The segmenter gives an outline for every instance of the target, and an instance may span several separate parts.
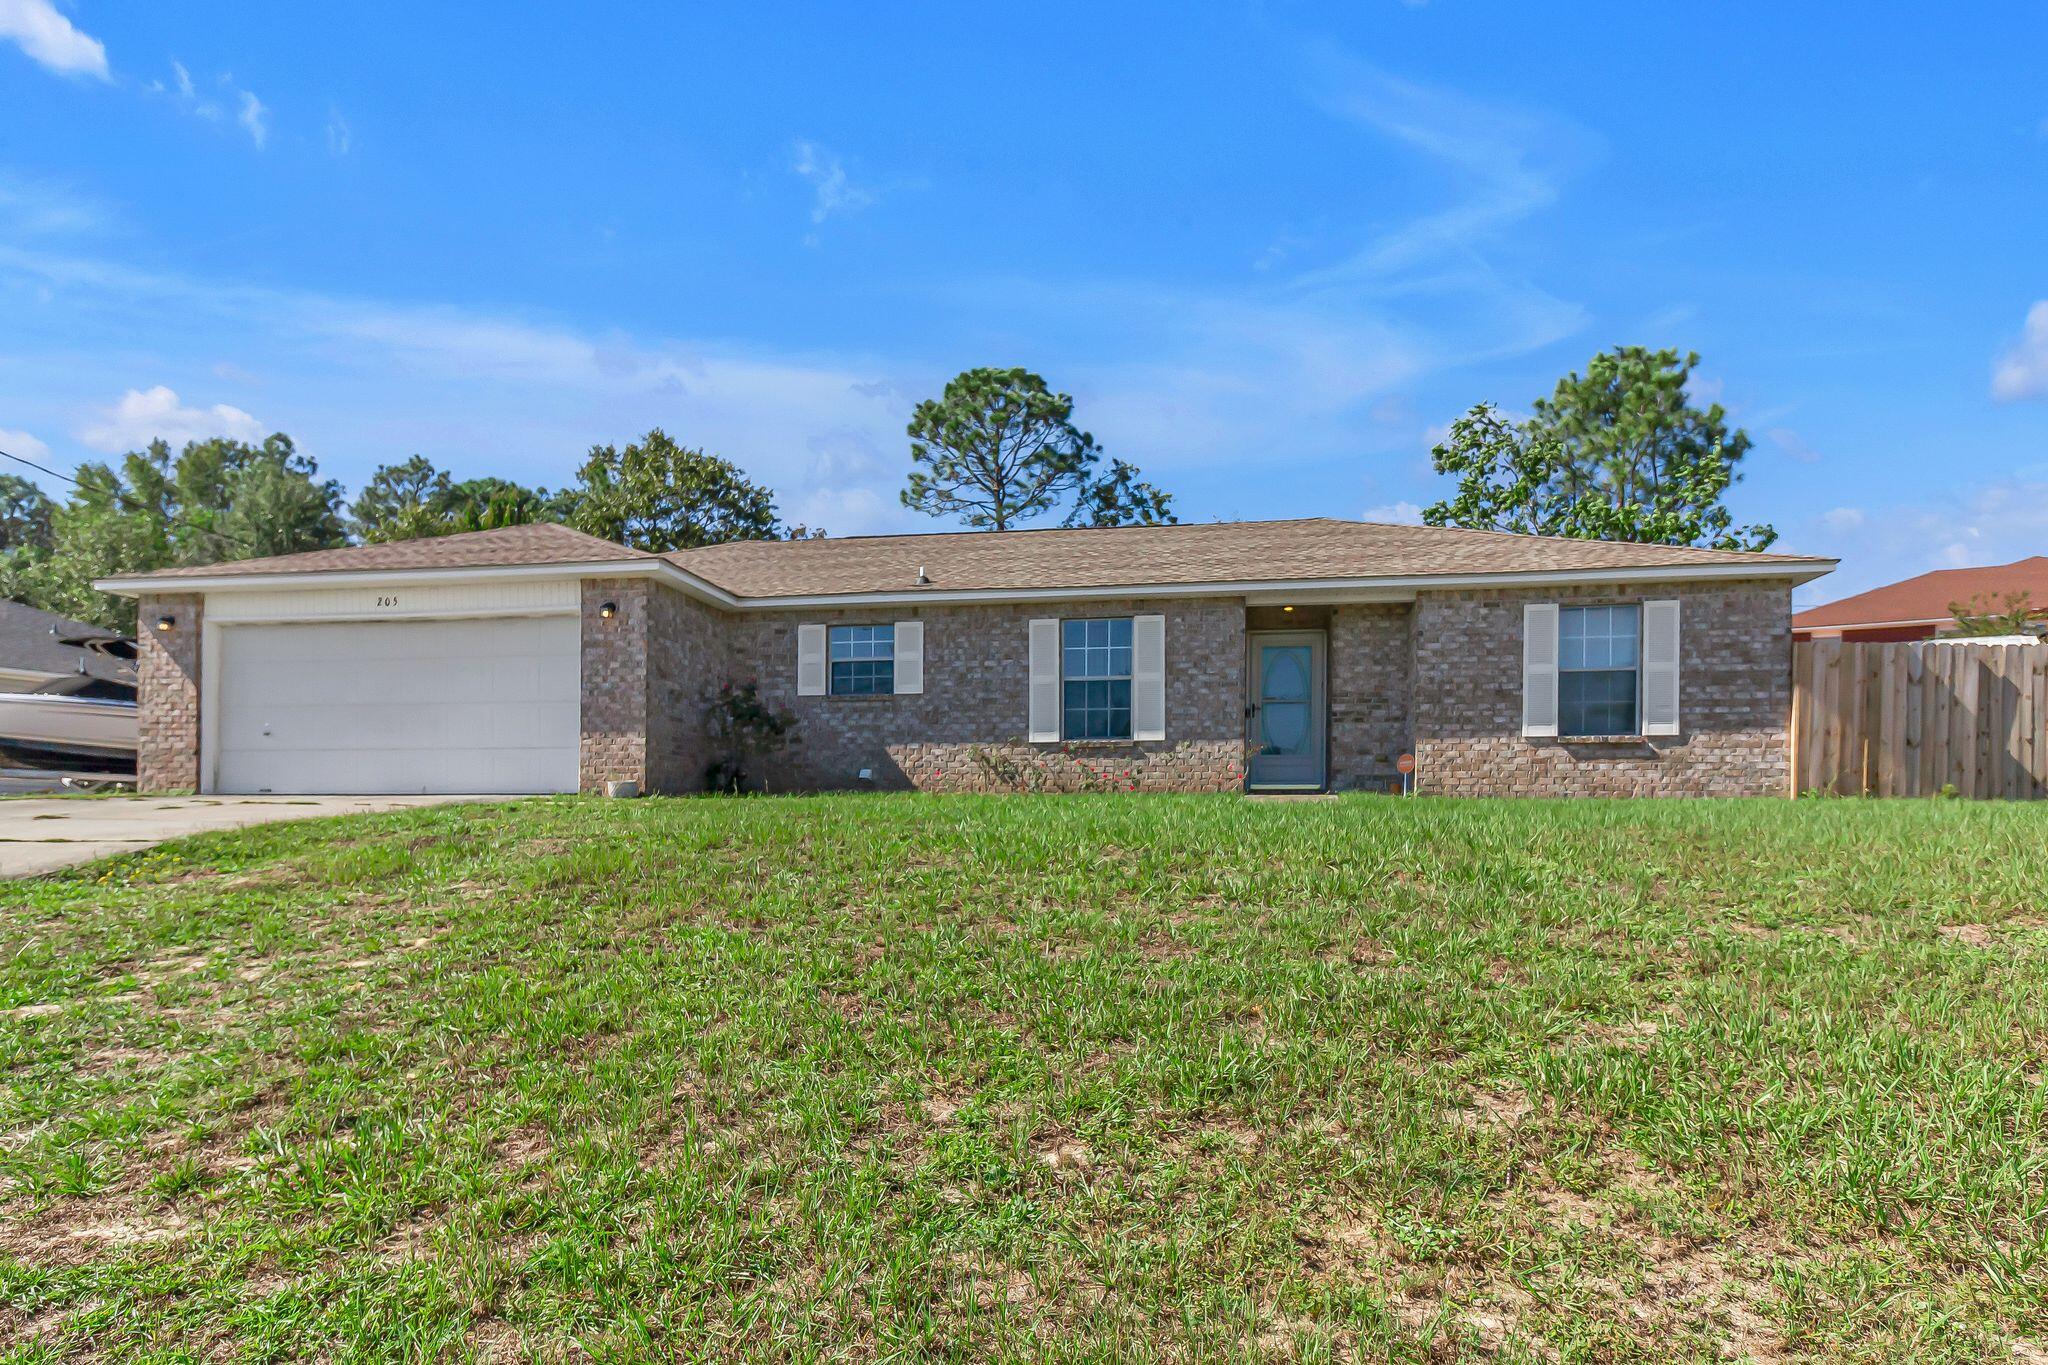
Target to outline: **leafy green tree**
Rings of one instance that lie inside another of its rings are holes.
[[[276,433],[257,446],[222,439],[189,442],[175,458],[164,440],[124,456],[117,466],[95,461],[79,467],[71,497],[52,511],[49,548],[20,547],[0,556],[0,592],[36,606],[118,629],[133,629],[134,603],[101,595],[90,586],[96,578],[186,564],[199,564],[333,547],[344,542],[339,484],[318,479],[315,461],[298,454],[289,438]]]
[[[658,427],[622,449],[607,445],[593,447],[578,473],[579,485],[571,497],[567,520],[579,530],[655,553],[740,540],[780,539],[786,536],[769,489],[748,480],[734,464],[698,449],[682,447]]]
[[[458,482],[451,491],[451,527],[458,531],[481,530],[550,521],[567,522],[574,498],[491,476],[486,476]]]
[[[357,538],[366,543],[398,541],[446,533],[453,496],[453,479],[417,453],[402,463],[378,466],[350,508],[351,527]]]
[[[919,403],[908,426],[913,466],[900,498],[905,506],[933,516],[956,516],[975,529],[1006,530],[1074,500],[1066,524],[1102,526],[1173,521],[1169,495],[1138,479],[1135,467],[1115,460],[1109,475],[1098,478],[1094,472],[1102,454],[1091,435],[1074,425],[1072,397],[1051,391],[1042,377],[1023,368],[980,368],[966,370],[947,383],[941,397]]]
[[[1551,398],[1537,401],[1527,422],[1509,422],[1490,403],[1478,406],[1454,423],[1448,439],[1432,451],[1435,470],[1459,480],[1456,496],[1436,503],[1423,512],[1427,524],[1597,539],[1746,550],[1764,550],[1777,539],[1770,525],[1735,526],[1723,499],[1752,443],[1741,429],[1731,429],[1719,403],[1702,410],[1691,405],[1685,390],[1699,356],[1621,346],[1591,359],[1584,377],[1575,372],[1559,382]]]
[[[1949,609],[1957,624],[1956,635],[1971,637],[2038,634],[2037,613],[2025,591],[2007,594],[2000,603],[1992,601],[1987,593],[1966,602],[1950,602]]]
[[[40,487],[26,478],[9,474],[0,476],[0,551],[26,548],[47,550],[50,544],[52,503]]]
[[[1076,505],[1065,521],[1066,526],[1101,527],[1140,524],[1144,525],[1177,524],[1177,519],[1170,510],[1172,496],[1142,480],[1136,467],[1120,459],[1112,459],[1106,475],[1085,481],[1076,500]]]

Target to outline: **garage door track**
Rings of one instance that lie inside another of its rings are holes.
[[[389,810],[454,802],[501,799],[487,796],[414,796],[254,796],[132,797],[0,800],[0,878],[37,875],[102,857],[138,850],[173,838],[276,821]]]

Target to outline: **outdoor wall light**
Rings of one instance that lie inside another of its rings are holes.
[[[175,618],[170,615],[158,616],[155,622],[155,628],[160,632],[169,632],[175,627]]]
[[[612,619],[617,615],[618,609],[616,602],[606,601],[600,605],[599,613],[602,618],[608,620]]]
[[[1292,613],[1295,611],[1295,607],[1291,605],[1286,605],[1282,607],[1283,613]]]

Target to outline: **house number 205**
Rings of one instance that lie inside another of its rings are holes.
[[[382,596],[381,595],[376,598],[376,605],[379,607],[394,607],[398,605],[399,600],[396,595]]]

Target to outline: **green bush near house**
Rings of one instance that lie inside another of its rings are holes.
[[[295,823],[204,837],[0,891],[0,1359],[1140,1359],[1989,1360],[2048,1336],[2048,908],[2039,879],[2048,808],[1989,803],[1252,801],[1231,797],[838,797],[746,801],[553,799]]]

